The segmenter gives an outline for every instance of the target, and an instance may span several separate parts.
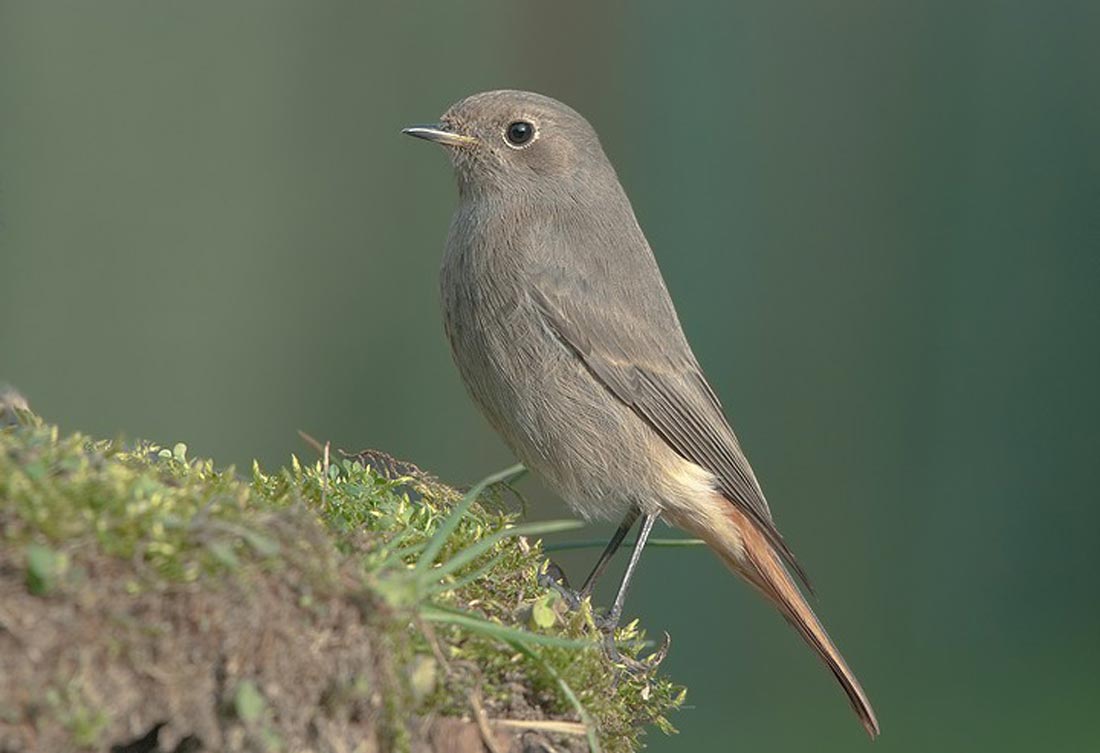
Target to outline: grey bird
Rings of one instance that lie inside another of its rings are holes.
[[[451,106],[436,125],[407,127],[403,133],[441,144],[449,150],[457,177],[459,201],[450,226],[441,270],[441,292],[446,331],[456,363],[472,398],[515,453],[584,518],[623,518],[620,526],[579,593],[586,596],[635,522],[642,518],[639,536],[608,618],[618,622],[629,582],[654,523],[659,517],[706,542],[720,559],[769,599],[833,672],[872,739],[880,729],[867,697],[788,572],[788,568],[809,588],[806,576],[777,529],[761,487],[687,341],[652,251],[594,130],[581,115],[554,99],[528,92],[503,90],[475,94]]]

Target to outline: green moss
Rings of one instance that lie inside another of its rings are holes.
[[[90,704],[78,688],[68,686],[60,688],[51,688],[45,695],[46,705],[57,720],[69,731],[74,746],[79,749],[98,749],[102,747],[102,735],[109,722],[106,713]]]
[[[376,682],[384,683],[387,736],[397,750],[409,744],[405,724],[414,713],[468,714],[475,694],[492,716],[510,714],[590,722],[607,751],[633,751],[646,724],[671,733],[666,714],[683,703],[683,690],[653,669],[629,674],[612,665],[600,649],[589,610],[569,612],[537,582],[546,560],[538,543],[508,534],[517,517],[500,503],[503,487],[493,487],[459,518],[449,519],[462,495],[423,476],[388,477],[349,458],[305,464],[293,457],[287,467],[269,473],[255,465],[246,480],[231,467],[219,471],[211,460],[188,458],[187,447],[97,440],[78,434],[60,436],[57,429],[24,412],[19,424],[0,429],[0,544],[26,551],[25,583],[32,594],[59,599],[82,576],[66,554],[88,548],[138,564],[130,589],[154,589],[163,582],[217,582],[222,575],[300,570],[319,593],[342,593],[358,605],[376,633],[385,658]],[[103,719],[83,707],[67,719],[77,745],[94,745]],[[253,685],[241,685],[234,700],[237,714],[247,720],[264,700]],[[634,658],[642,648],[645,637],[634,624],[619,631],[622,654]],[[337,684],[325,704],[366,691]]]
[[[233,565],[235,556],[245,549],[249,557],[276,560],[280,550],[258,527],[259,514],[272,506],[236,476],[233,468],[217,471],[210,460],[190,461],[147,442],[128,448],[114,442],[93,440],[80,434],[59,437],[57,428],[30,419],[28,424],[0,431],[0,494],[6,515],[0,535],[6,543],[32,546],[31,551],[49,551],[50,544],[93,544],[103,553],[124,558],[137,557],[163,578],[191,581],[206,573]]]

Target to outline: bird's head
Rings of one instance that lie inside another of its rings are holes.
[[[404,129],[403,133],[437,143],[447,148],[454,164],[462,193],[513,191],[544,191],[549,186],[595,184],[614,175],[594,130],[582,116],[564,104],[543,95],[515,90],[499,90],[472,95],[452,105],[436,124],[412,126]]]

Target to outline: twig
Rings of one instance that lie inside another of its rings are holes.
[[[520,729],[526,729],[586,737],[588,731],[584,724],[577,722],[550,720],[491,719],[487,721],[492,725]]]
[[[479,684],[471,695],[470,700],[470,704],[474,718],[484,743],[491,753],[504,753],[498,744],[488,721],[487,715],[481,702],[481,690]]]
[[[452,676],[453,670],[450,663],[443,653],[436,634],[432,625],[417,617],[417,627],[425,637],[430,647],[435,658],[442,668],[447,676]]]
[[[323,447],[319,441],[307,433],[301,430],[298,430],[299,436],[320,455],[323,451]]]

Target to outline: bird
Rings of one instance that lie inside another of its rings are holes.
[[[620,620],[628,587],[654,523],[660,519],[703,540],[721,561],[771,602],[832,672],[871,739],[881,731],[870,701],[802,593],[795,577],[812,593],[806,574],[776,526],[762,488],[684,333],[654,255],[616,173],[593,127],[577,111],[547,96],[515,89],[472,94],[449,107],[436,124],[409,126],[402,133],[442,145],[450,155],[458,185],[458,201],[447,234],[439,279],[444,327],[458,371],[475,403],[517,456],[584,519],[618,519],[622,521],[577,595],[585,598],[639,518],[640,531],[608,617],[612,627]]]

